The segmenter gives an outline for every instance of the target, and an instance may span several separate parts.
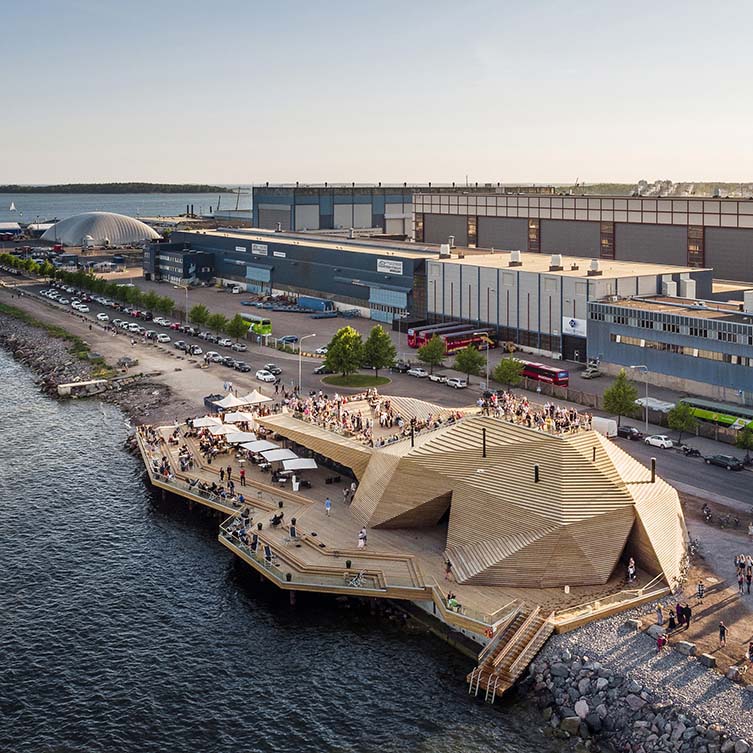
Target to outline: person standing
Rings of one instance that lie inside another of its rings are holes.
[[[664,622],[664,618],[663,611],[661,604],[659,604],[658,606],[657,604],[656,615],[657,619],[656,624],[660,626],[662,626]]]
[[[738,591],[740,595],[744,595],[744,578],[742,568],[738,572]]]
[[[684,603],[684,612],[685,630],[689,629],[690,624],[692,616],[692,609],[689,603]]]
[[[697,596],[699,603],[703,604],[703,600],[705,593],[705,586],[700,579],[697,585]]]
[[[330,516],[331,508],[331,500],[328,496],[325,500],[325,504],[324,505],[325,509],[325,513],[328,517]]]
[[[344,505],[347,505],[348,501],[349,493],[349,489],[350,488],[346,487],[343,490],[343,501]]]
[[[726,647],[728,629],[722,620],[719,625],[719,641],[720,647]]]
[[[445,563],[445,580],[452,581],[452,563],[448,558]]]
[[[750,595],[751,591],[751,582],[753,579],[753,568],[749,564],[746,568],[746,572],[745,576],[747,585],[747,594]]]
[[[365,527],[361,527],[363,528],[359,531],[358,538],[358,548],[363,550],[366,546],[367,540],[367,533]]]
[[[682,606],[680,602],[677,602],[675,609],[678,628],[681,627],[684,621],[684,614]]]
[[[229,464],[226,469],[226,473],[228,481],[231,479],[232,469],[232,468]]]
[[[241,487],[246,485],[246,473],[244,468],[240,468],[239,475]]]
[[[224,468],[221,467],[219,472],[221,484],[222,483],[224,482],[225,472]]]

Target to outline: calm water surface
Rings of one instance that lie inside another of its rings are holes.
[[[327,598],[302,598],[295,610],[216,542],[216,522],[152,497],[143,483],[139,463],[121,449],[128,430],[119,411],[95,402],[61,404],[40,396],[28,373],[0,350],[0,750],[4,753],[63,753],[83,751],[130,753],[273,751],[303,753],[362,751],[514,752],[556,750],[535,730],[539,723],[517,706],[488,706],[469,700],[463,678],[472,664],[434,637],[405,635],[389,623],[360,610],[346,610]]]

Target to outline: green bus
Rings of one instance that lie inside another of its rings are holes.
[[[748,426],[753,429],[753,408],[741,406],[734,406],[698,398],[681,398],[680,402],[690,405],[694,414],[698,419],[733,428],[738,429]]]
[[[241,318],[250,323],[250,331],[252,331],[258,335],[272,335],[272,324],[270,319],[252,314],[241,313]]]

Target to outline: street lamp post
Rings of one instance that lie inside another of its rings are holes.
[[[299,339],[299,346],[298,369],[298,393],[300,394],[301,390],[302,372],[302,345],[304,340],[308,338],[314,337],[317,335],[315,334],[311,334],[303,336]]]
[[[182,289],[185,291],[185,324],[188,325],[188,318],[189,314],[188,309],[188,295],[189,289],[188,285],[175,284],[175,288]]]
[[[645,365],[630,365],[631,369],[643,372],[645,381],[645,432],[647,436],[649,429],[648,414],[649,409],[648,400],[649,395],[648,392],[648,374],[649,368]]]

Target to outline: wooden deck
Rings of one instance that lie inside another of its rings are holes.
[[[356,593],[360,595],[434,602],[436,613],[449,623],[481,636],[499,624],[513,608],[533,609],[538,606],[546,613],[612,597],[624,587],[621,573],[602,586],[574,587],[568,593],[556,588],[522,588],[460,584],[445,579],[444,553],[448,526],[440,525],[430,529],[369,529],[367,548],[357,549],[358,534],[362,524],[343,500],[342,489],[352,481],[344,476],[340,485],[325,484],[325,478],[333,475],[328,468],[306,473],[314,488],[294,493],[284,486],[272,485],[268,475],[246,460],[246,487],[238,486],[240,464],[233,454],[220,455],[211,466],[204,462],[193,439],[180,439],[189,446],[197,463],[190,473],[181,473],[177,462],[178,447],[165,442],[174,427],[158,429],[162,440],[159,447],[150,449],[140,435],[139,444],[147,468],[151,470],[151,459],[169,456],[174,476],[171,481],[150,473],[154,485],[226,514],[230,517],[221,527],[219,541],[282,588],[334,593]],[[252,524],[247,530],[259,536],[257,551],[252,553],[234,533],[234,520],[241,512],[241,506],[199,492],[189,487],[191,481],[219,482],[219,470],[230,465],[237,490],[245,495],[245,507],[250,508]],[[272,514],[281,508],[285,514],[285,524],[277,529],[268,525]],[[455,593],[460,610],[451,610],[447,604],[447,593]],[[290,541],[289,523],[296,518],[297,540]],[[263,548],[266,543],[273,553],[272,564],[264,561]],[[324,500],[328,495],[332,501],[331,515],[325,513]],[[651,581],[650,574],[642,574],[636,588]],[[257,522],[262,522],[262,530],[257,532]]]

